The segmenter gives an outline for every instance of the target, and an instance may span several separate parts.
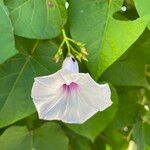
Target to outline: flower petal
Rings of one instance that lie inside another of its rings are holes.
[[[97,83],[91,78],[89,74],[83,74],[79,76],[78,77],[80,78],[76,79],[76,83],[79,84],[80,89],[79,96],[84,98],[83,99],[83,100],[90,105],[94,107],[100,111],[102,111],[108,107],[111,106],[112,103],[111,98],[111,92],[108,84],[103,84],[101,85]],[[75,74],[74,74],[74,76],[78,76]],[[77,77],[73,77],[75,78]]]
[[[60,93],[57,93],[57,97],[56,95],[55,99],[52,100],[50,97],[49,102],[45,103],[46,104],[42,103],[41,104],[41,108],[39,104],[39,108],[38,112],[39,114],[39,118],[47,120],[61,120],[61,117],[63,113],[65,110],[66,106],[65,93],[61,93],[58,91]]]
[[[64,122],[69,123],[73,123],[80,124],[86,121],[87,120],[97,112],[98,110],[84,102],[84,100],[80,97],[78,93],[79,92],[78,89],[75,93],[75,91],[71,92],[69,96],[67,98],[67,104],[66,109],[62,116],[61,120]]]
[[[61,69],[53,75],[35,78],[35,81],[33,85],[32,92],[33,101],[35,105],[39,115],[39,118],[47,120],[61,120],[67,123],[83,123],[96,113],[96,112],[104,110],[112,104],[110,97],[111,93],[108,84],[100,85],[95,82],[90,76],[89,74],[79,73],[72,73],[64,69]],[[68,85],[73,82],[77,84],[78,88],[77,89],[69,90],[64,90],[63,88],[63,84]]]
[[[38,112],[39,116],[41,119],[52,120],[56,119],[59,120],[62,118],[62,114],[63,114],[66,108],[66,101],[67,103],[66,97],[66,93],[62,91],[64,90],[62,88],[63,84],[69,84],[72,82],[70,72],[66,70],[62,69],[60,70],[54,74],[48,76],[36,77],[32,88],[32,94],[33,101],[35,105]]]
[[[60,70],[55,73],[51,75],[47,76],[36,77],[34,80],[34,84],[33,85],[31,94],[32,98],[37,98],[37,99],[41,98],[45,98],[46,96],[46,98],[56,93],[57,90],[64,84],[68,83],[68,84],[72,82],[70,74],[72,74],[69,71],[61,69],[62,70]]]
[[[52,106],[52,104],[51,103],[47,104],[47,106],[45,105],[44,111],[39,115],[40,117],[40,118],[48,120],[62,120],[64,122],[69,123],[73,123],[80,124],[84,122],[96,113],[98,110],[86,103],[85,102],[82,98],[78,96],[78,93],[74,92],[72,92],[68,94],[70,95],[66,94],[68,93],[63,93],[63,97],[60,93],[58,100],[59,99],[56,104]],[[48,106],[50,106],[50,107],[46,107]]]

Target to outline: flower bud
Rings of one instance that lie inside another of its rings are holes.
[[[88,55],[88,53],[85,47],[84,46],[81,50],[81,53],[85,54],[83,55]]]
[[[62,69],[66,69],[72,72],[73,73],[78,73],[79,71],[78,63],[73,56],[68,56],[70,57],[66,57],[63,62],[62,67]]]

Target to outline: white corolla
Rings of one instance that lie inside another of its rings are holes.
[[[84,122],[94,115],[96,113],[99,111],[102,111],[109,107],[112,103],[111,98],[111,92],[108,84],[103,84],[101,85],[95,82],[88,73],[79,73],[79,70],[77,61],[72,57],[66,57],[64,61],[61,69],[55,73],[51,75],[47,76],[36,77],[32,88],[32,97],[40,119],[49,120],[60,120],[67,123],[73,123],[80,124]]]

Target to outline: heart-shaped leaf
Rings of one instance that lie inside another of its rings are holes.
[[[122,56],[105,71],[100,78],[100,80],[105,81],[107,81],[115,85],[128,86],[148,86],[148,85],[145,74],[145,64],[144,55],[143,51],[147,48],[146,43],[147,37],[144,33]],[[117,76],[118,78],[115,77]]]
[[[1,135],[0,140],[1,149],[4,150],[21,150],[19,149],[26,150],[49,150],[60,150],[58,149],[64,150],[68,150],[68,139],[64,133],[59,125],[51,122],[52,123],[47,123],[43,124],[40,128],[35,129],[31,131],[30,131],[25,127],[17,127],[13,126],[9,128]]]
[[[7,9],[3,3],[4,2],[0,2],[0,63],[4,62],[7,59],[11,56],[17,53],[17,50],[15,49],[15,45],[13,31],[13,27],[11,23],[11,21],[9,17],[9,13]]]
[[[134,125],[133,132],[133,138],[136,143],[137,150],[150,150],[150,144],[149,146],[150,140],[150,136],[149,138],[150,132],[150,125],[147,123],[138,122]]]
[[[0,127],[6,126],[33,113],[35,112],[35,110],[31,97],[31,90],[34,78],[34,77],[42,75],[47,75],[57,70],[59,65],[58,64],[56,65],[52,59],[56,51],[57,47],[55,44],[48,42],[41,43],[38,41],[33,44],[32,49],[28,50],[27,46],[21,50],[20,54],[19,54],[14,57],[13,57],[0,66],[0,102]]]
[[[10,16],[15,30],[15,34],[21,36],[29,38],[38,39],[44,39],[53,38],[59,35],[64,24],[65,24],[67,16],[66,13],[65,4],[65,0],[10,0],[6,0],[6,4],[10,11]]]
[[[145,1],[141,0],[134,0],[135,6],[138,12],[138,13],[141,17],[146,15],[150,15],[150,1],[148,0],[143,0]],[[150,30],[150,23],[148,26]]]
[[[70,13],[70,22],[71,34],[73,38],[86,44],[87,49],[89,54],[87,66],[92,75],[95,79],[98,79],[101,74],[113,63],[133,44],[142,33],[147,25],[148,21],[147,17],[136,19],[138,20],[130,21],[125,21],[117,20],[113,17],[113,13],[121,9],[121,6],[122,2],[117,0],[106,1],[104,0],[97,1],[85,0],[78,1],[76,0],[71,0]]]

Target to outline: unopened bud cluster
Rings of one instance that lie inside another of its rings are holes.
[[[74,40],[70,38],[67,37],[65,32],[64,30],[62,31],[63,35],[63,40],[60,45],[58,50],[54,57],[55,60],[57,64],[57,61],[58,63],[63,53],[63,48],[65,44],[66,44],[68,52],[67,55],[70,56],[68,55],[73,55],[74,57],[80,61],[84,60],[87,61],[88,61],[87,57],[88,53],[85,47],[85,44],[82,43]]]
[[[79,61],[86,60],[84,61],[88,61],[88,59],[86,58],[88,54],[85,47],[81,47],[80,49],[81,49],[80,53],[77,54],[76,57]]]

